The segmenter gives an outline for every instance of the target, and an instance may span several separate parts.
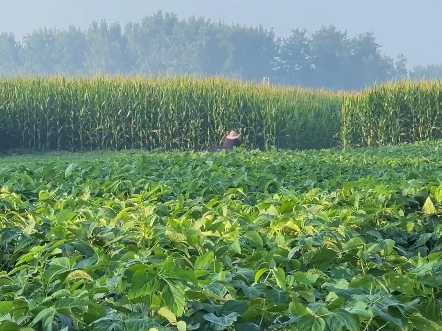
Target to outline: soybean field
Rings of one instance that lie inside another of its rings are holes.
[[[98,151],[72,154],[61,152],[38,155],[7,156],[0,159],[0,266],[0,330],[91,330],[95,331],[170,330],[226,330],[373,331],[382,330],[429,331],[442,329],[441,255],[442,241],[442,172],[441,141],[381,147],[339,150],[281,151],[238,150],[217,153],[130,151]],[[65,94],[54,92],[52,98],[60,103],[52,108],[26,108],[26,99],[16,101],[5,116],[12,121],[21,109],[20,122],[30,128],[23,133],[23,139],[44,133],[40,147],[67,142],[99,143],[97,130],[114,111],[109,108],[98,114],[92,108],[83,110],[91,121],[83,123],[63,111],[70,103],[68,94],[80,103],[86,92],[80,88]],[[105,98],[98,91],[87,94],[98,109]],[[65,119],[62,131],[43,120]],[[170,135],[163,143],[173,142]],[[158,101],[158,107],[170,107]],[[38,100],[52,99],[47,95]]]

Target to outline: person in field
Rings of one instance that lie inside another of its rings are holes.
[[[241,142],[240,137],[238,133],[234,131],[231,131],[225,138],[221,147],[217,146],[212,146],[208,148],[208,152],[217,152],[221,150],[233,150],[234,147],[237,147],[241,145]]]
[[[241,145],[241,142],[240,137],[238,133],[234,131],[231,131],[226,137],[222,145],[223,148],[226,149],[232,149]]]

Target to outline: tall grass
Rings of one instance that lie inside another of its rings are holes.
[[[442,83],[437,81],[427,82],[415,82],[405,81],[400,83],[379,85],[360,93],[346,95],[343,101],[341,118],[342,122],[340,135],[343,146],[374,146],[439,139],[442,138]]]
[[[186,149],[200,150],[210,145],[219,144],[226,133],[232,129],[240,132],[246,145],[251,148],[267,149],[272,147],[294,149],[328,148],[336,145],[340,128],[341,97],[330,92],[291,88],[279,88],[213,78],[199,79],[183,78],[152,78],[147,80],[140,78],[68,78],[58,77],[54,78],[21,78],[0,80],[0,143],[3,149],[24,148],[37,151],[70,150],[75,151],[105,149],[141,148]]]

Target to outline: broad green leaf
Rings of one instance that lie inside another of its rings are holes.
[[[43,324],[50,316],[54,316],[55,312],[54,308],[50,307],[49,308],[45,308],[38,313],[34,318],[32,321],[32,325],[36,325],[38,322],[43,321]]]
[[[417,241],[416,241],[414,245],[415,247],[419,247],[424,245],[428,242],[427,241],[431,239],[433,235],[433,233],[422,233],[419,237]]]
[[[364,246],[365,242],[362,237],[352,237],[346,244],[345,242],[344,248],[348,250],[354,249],[357,248]]]
[[[159,280],[156,274],[151,273],[147,272],[143,269],[140,269],[135,272],[133,276],[128,294],[128,298],[131,300],[136,299],[136,298],[150,294],[159,289],[160,283],[159,285]]]
[[[337,254],[336,252],[328,248],[322,248],[314,254],[310,259],[308,264],[314,265],[319,264],[325,262],[329,262],[334,260]]]
[[[184,314],[186,305],[185,290],[181,284],[177,283],[168,282],[163,291],[162,292],[162,298],[167,308],[169,308],[176,316],[180,317]]]
[[[275,277],[277,284],[281,289],[286,290],[286,275],[283,269],[279,268],[275,268],[277,269],[273,269],[272,271]]]
[[[438,203],[442,203],[442,186],[438,186],[434,192],[435,199]]]
[[[43,273],[44,278],[47,282],[51,282],[54,277],[61,274],[71,271],[71,267],[69,259],[65,257],[60,257],[62,258],[55,258],[51,260],[51,263],[48,269],[44,271],[44,275]]]
[[[17,324],[11,321],[1,321],[0,324],[0,331],[17,331],[21,330],[20,326]]]
[[[263,268],[259,270],[258,270],[255,275],[254,281],[257,283],[263,274],[269,271],[269,269],[267,268]]]
[[[77,250],[82,254],[85,256],[92,256],[95,254],[95,250],[89,245],[84,243],[78,242],[76,242],[72,244],[75,248]]]
[[[361,255],[362,257],[362,258],[366,259],[370,256],[381,251],[381,248],[379,243],[370,243],[372,244],[367,244],[366,243],[365,248]]]
[[[332,311],[343,306],[345,303],[345,299],[341,297],[337,297],[335,294],[335,297],[329,295],[334,292],[331,292],[327,297],[327,302],[329,302],[326,307],[328,310]]]
[[[415,313],[409,317],[410,321],[414,327],[418,330],[431,331],[438,331],[442,330],[442,323],[440,322],[436,322],[430,321],[424,317],[419,313]]]
[[[13,301],[0,301],[0,313],[3,314],[9,313],[13,308]]]
[[[252,323],[234,323],[235,331],[260,331],[261,329],[259,326],[259,325]]]
[[[381,242],[381,245],[387,255],[391,254],[395,245],[396,244],[394,240],[390,239],[386,239]]]
[[[384,275],[386,282],[387,287],[392,291],[397,291],[402,293],[406,295],[412,296],[415,295],[415,290],[413,285],[411,281],[407,276],[392,272]]]
[[[353,288],[357,288],[361,289],[368,288],[372,287],[377,281],[374,276],[373,276],[369,274],[367,275],[362,275],[354,277],[349,285],[349,287]]]
[[[322,318],[318,316],[308,315],[303,315],[297,324],[299,331],[324,331],[326,328],[326,324],[323,318]]]
[[[293,275],[294,280],[298,283],[301,284],[306,285],[310,287],[312,286],[312,284],[309,278],[305,273],[300,271],[296,271]]]
[[[71,163],[65,170],[65,176],[66,178],[71,176],[72,173],[74,169],[75,165],[76,164]]]
[[[338,309],[338,310],[331,312],[326,321],[329,326],[331,330],[341,330],[344,326],[347,331],[361,331],[361,326],[359,322],[358,318],[357,318],[347,311],[343,309]]]
[[[39,194],[39,198],[38,198],[40,202],[46,201],[50,199],[50,193],[47,191],[40,191]],[[54,173],[55,175],[55,170]]]
[[[304,305],[298,302],[290,302],[289,306],[289,310],[291,314],[301,316],[307,313],[306,309]]]
[[[71,210],[67,209],[64,209],[62,210],[56,214],[56,222],[59,223],[64,223],[73,219],[77,214],[77,213]]]
[[[312,303],[316,301],[316,298],[314,294],[313,290],[308,290],[310,291],[300,291],[299,293],[302,298],[304,298],[307,302]]]
[[[43,179],[51,181],[51,180],[55,179],[55,178],[57,174],[54,168],[55,164],[53,163],[51,163],[46,166],[41,175],[41,176]]]
[[[20,257],[17,262],[16,265],[19,265],[32,261],[37,258],[38,254],[34,253],[35,252],[31,252],[26,254],[25,254]],[[27,267],[23,266],[22,269],[20,269],[18,268],[14,269],[14,272],[10,272],[9,275],[11,275],[15,273],[16,270],[17,271],[21,270]]]
[[[43,331],[52,331],[53,327],[53,323],[52,325],[55,315],[55,311],[49,315],[44,317],[42,320],[42,327]]]
[[[349,284],[345,279],[340,279],[335,285],[334,283],[334,288],[341,289],[343,289],[348,288]]]
[[[223,304],[221,312],[225,315],[227,315],[231,313],[238,313],[241,315],[245,312],[246,312],[249,307],[249,302],[247,301],[232,300],[228,300]]]
[[[368,307],[366,303],[360,300],[357,300],[352,306],[348,308],[346,308],[346,310],[353,314],[355,314],[368,319],[372,318],[374,316],[372,310]]]
[[[379,231],[371,229],[366,232],[366,234],[369,234],[375,238],[379,240],[382,240],[383,238],[382,234]]]
[[[267,289],[264,293],[264,297],[268,300],[271,300],[279,304],[286,304],[287,300],[287,296],[284,292],[286,291],[284,290],[280,290],[272,288],[269,288],[271,289]]]
[[[216,325],[224,327],[231,326],[237,319],[240,315],[241,314],[235,313],[231,313],[225,316],[219,317],[215,315],[212,313],[208,313],[203,316],[204,319]]]
[[[185,280],[192,284],[196,286],[198,285],[198,278],[196,277],[201,277],[206,275],[210,273],[208,271],[196,270],[197,271],[189,270],[173,270],[173,272],[166,275],[168,279],[172,279]]]
[[[12,285],[14,281],[13,280],[13,279],[4,275],[0,276],[0,285]]]
[[[372,308],[373,312],[374,312],[383,319],[393,325],[400,328],[404,328],[407,323],[407,319],[403,316],[399,316],[397,317],[392,315],[389,311],[388,306],[384,306],[383,304],[376,303]]]
[[[195,262],[194,266],[194,270],[203,270],[207,268],[214,260],[214,252],[212,251],[208,251],[203,255],[198,257]]]
[[[244,234],[244,237],[249,240],[252,244],[258,248],[262,248],[263,246],[263,242],[258,232],[250,231],[249,231]]]

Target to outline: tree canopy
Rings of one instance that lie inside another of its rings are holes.
[[[248,27],[235,24],[231,25],[202,18],[179,19],[175,14],[160,12],[135,23],[129,23],[122,27],[119,23],[93,22],[84,31],[72,25],[66,29],[54,29],[42,28],[27,35],[21,40],[17,40],[13,33],[0,33],[0,76],[33,75],[49,76],[59,74],[70,76],[104,74],[139,75],[197,75],[230,77],[247,81],[260,82],[267,76],[274,85],[290,85],[337,90],[359,90],[377,83],[408,78],[415,80],[442,78],[442,65],[417,66],[408,72],[406,57],[401,53],[394,59],[381,53],[381,47],[371,31],[350,38],[346,31],[338,31],[334,25],[322,26],[318,31],[310,32],[305,29],[293,29],[290,36],[283,38],[277,37],[272,29],[268,30],[261,26]]]

